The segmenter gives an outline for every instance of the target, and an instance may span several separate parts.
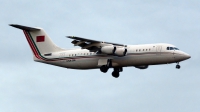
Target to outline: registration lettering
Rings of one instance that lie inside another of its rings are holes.
[[[77,60],[74,59],[70,59],[66,60],[66,62],[73,62]]]

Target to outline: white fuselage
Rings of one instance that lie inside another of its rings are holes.
[[[179,62],[190,58],[190,55],[181,51],[173,45],[169,44],[156,44],[134,45],[128,45],[120,44],[116,43],[106,42],[79,37],[73,36],[66,36],[74,41],[70,42],[75,46],[81,47],[81,49],[77,49],[67,50],[61,48],[55,45],[47,34],[42,28],[36,27],[32,27],[15,24],[10,24],[10,26],[23,30],[23,32],[32,51],[34,59],[34,61],[58,66],[67,68],[76,69],[100,69],[101,72],[106,73],[108,69],[113,68],[112,77],[118,78],[120,74],[119,72],[123,72],[123,67],[133,66],[140,69],[146,69],[150,65],[177,63],[176,68],[180,69]]]
[[[168,49],[168,47],[172,47],[174,48],[176,47],[170,44],[147,44],[143,45],[127,45],[127,51],[126,56],[122,56],[122,57],[105,54],[101,54],[93,52],[88,51],[90,50],[83,49],[79,49],[67,50],[59,52],[54,52],[50,54],[52,55],[46,56],[43,55],[45,58],[50,59],[45,61],[39,60],[35,57],[34,60],[40,62],[54,65],[73,69],[93,69],[101,67],[102,65],[106,65],[108,59],[112,59],[112,67],[119,67],[138,66],[153,65],[162,64],[166,64],[179,62],[187,59],[191,57],[188,54],[181,51],[177,49]]]

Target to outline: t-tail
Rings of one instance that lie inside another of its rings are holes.
[[[23,25],[10,24],[10,26],[23,30],[23,31],[28,42],[32,51],[34,56],[34,60],[37,61],[44,61],[49,59],[44,55],[50,55],[54,52],[62,51],[65,50],[57,46],[53,43],[49,37],[42,28],[22,26]]]

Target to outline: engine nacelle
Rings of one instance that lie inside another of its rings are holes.
[[[143,65],[141,66],[135,66],[135,68],[142,69],[147,69],[148,67],[148,65]]]
[[[123,47],[121,48],[116,48],[115,53],[115,55],[120,56],[125,56],[127,52],[127,49]]]
[[[111,46],[104,46],[101,48],[101,52],[107,54],[113,54],[115,52],[116,48],[117,47]]]

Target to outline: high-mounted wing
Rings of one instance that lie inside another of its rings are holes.
[[[74,36],[68,36],[66,37],[74,40],[70,43],[74,44],[74,46],[79,46],[83,49],[87,49],[94,52],[97,51],[104,46],[120,46],[122,47],[126,45],[114,43],[108,42],[99,41],[95,40],[88,39]]]

